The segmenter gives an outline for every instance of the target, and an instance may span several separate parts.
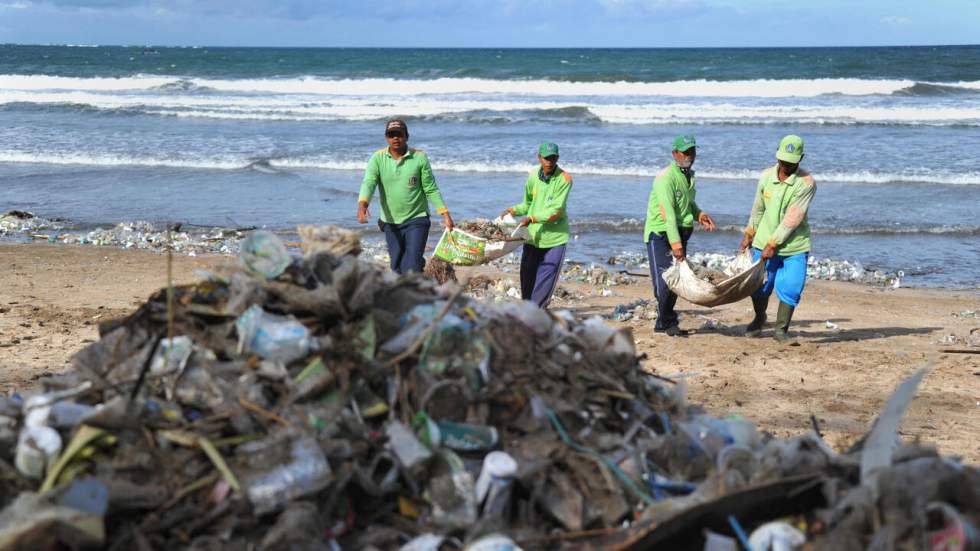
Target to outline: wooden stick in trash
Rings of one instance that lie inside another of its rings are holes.
[[[577,531],[573,532],[565,532],[544,536],[523,539],[516,541],[520,545],[525,545],[538,544],[558,541],[580,539],[606,535],[615,533],[623,529],[619,527],[608,527],[606,528],[601,528]]]
[[[980,350],[960,349],[943,349],[939,351],[943,353],[968,354],[980,354]]]
[[[174,311],[175,307],[174,302],[173,267],[172,226],[168,224],[166,233],[167,245],[166,267],[167,273],[167,290],[166,294],[167,304],[167,339],[168,345],[165,351],[164,365],[169,368],[171,364],[171,350],[173,346],[174,330]]]
[[[415,354],[428,338],[441,321],[450,310],[454,302],[461,294],[466,285],[464,280],[448,299],[446,303],[438,314],[425,329],[407,349],[384,364],[385,367],[392,367]]]
[[[256,414],[276,422],[284,426],[290,426],[290,422],[282,417],[274,413],[263,408],[257,404],[244,398],[239,398],[239,404],[244,408]]]

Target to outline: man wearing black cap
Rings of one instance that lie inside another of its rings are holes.
[[[422,272],[425,264],[423,254],[431,225],[428,207],[430,201],[442,217],[446,228],[452,230],[453,222],[435,181],[428,158],[422,150],[409,148],[407,144],[409,136],[406,123],[398,118],[387,121],[385,133],[388,146],[375,152],[369,161],[359,193],[357,221],[365,224],[369,217],[368,207],[377,186],[381,190],[379,199],[381,210],[379,228],[384,232],[390,258],[391,269],[397,273]]]

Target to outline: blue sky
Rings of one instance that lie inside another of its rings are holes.
[[[595,47],[790,46],[980,44],[980,0],[687,0],[497,0],[489,3],[451,0],[0,0],[0,43],[273,46],[532,47]]]

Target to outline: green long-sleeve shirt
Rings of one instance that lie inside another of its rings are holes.
[[[545,179],[539,169],[530,173],[526,182],[523,201],[508,210],[515,216],[530,216],[530,223],[528,227],[529,237],[525,242],[539,248],[551,248],[567,243],[569,239],[569,227],[567,213],[567,201],[572,185],[572,176],[556,166],[553,173]]]
[[[645,242],[649,242],[650,234],[666,232],[668,240],[672,246],[682,243],[678,227],[691,228],[702,212],[695,201],[695,173],[691,170],[689,182],[675,161],[670,163],[654,179],[648,202],[648,206],[643,238]]]
[[[810,230],[807,218],[809,206],[815,195],[816,186],[812,176],[800,169],[783,183],[778,179],[778,164],[763,171],[758,182],[757,191],[745,233],[753,237],[752,246],[761,249],[770,244],[776,248],[776,255],[789,256],[811,250]]]
[[[384,148],[375,152],[369,160],[359,194],[359,202],[367,204],[371,201],[376,187],[380,186],[381,221],[388,223],[399,224],[412,219],[429,215],[428,205],[430,201],[440,215],[448,211],[435,181],[429,161],[424,151],[411,148],[397,161],[392,157],[388,148]]]

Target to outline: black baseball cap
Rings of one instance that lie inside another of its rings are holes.
[[[408,131],[406,123],[400,119],[390,119],[386,124],[385,133],[396,131],[404,133],[407,137]]]

